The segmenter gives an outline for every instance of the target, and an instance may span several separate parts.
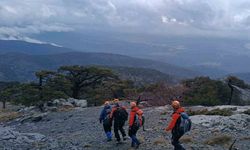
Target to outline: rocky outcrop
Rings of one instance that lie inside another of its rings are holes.
[[[77,99],[72,98],[64,99],[60,98],[62,99],[56,99],[51,102],[50,101],[48,106],[48,102],[46,106],[49,107],[57,106],[57,107],[61,106],[72,107],[80,107],[84,108],[87,107],[87,100]]]
[[[102,126],[98,120],[102,107],[91,107],[83,108],[79,107],[76,109],[72,109],[69,111],[65,111],[47,112],[40,116],[42,119],[37,122],[30,118],[22,123],[21,120],[15,120],[15,123],[9,124],[3,124],[9,127],[1,127],[6,131],[0,133],[0,149],[28,149],[35,150],[40,149],[44,150],[49,149],[63,150],[74,149],[80,150],[91,149],[95,150],[96,149],[108,150],[113,149],[130,149],[130,139],[119,145],[115,145],[115,137],[112,142],[106,142],[106,138]],[[196,115],[190,117],[193,123],[192,126],[192,130],[185,135],[181,140],[181,141],[186,149],[200,150],[201,149],[228,150],[231,144],[236,140],[236,141],[233,147],[242,150],[249,150],[250,148],[249,142],[250,136],[250,116],[242,113],[246,110],[250,109],[250,106],[226,106],[206,107],[201,106],[186,108],[195,110],[206,109],[210,110],[218,108],[231,108],[234,112],[231,116],[205,115]],[[170,106],[164,106],[162,107],[150,107],[143,109],[146,120],[145,126],[146,132],[141,129],[138,132],[138,137],[142,143],[141,145],[141,149],[150,150],[174,149],[171,143],[171,134],[164,131],[168,123],[171,119],[172,109]],[[24,143],[18,143],[18,138],[15,137],[23,137]],[[38,117],[37,120],[39,120],[39,115],[33,113],[32,118]],[[128,123],[126,123],[124,129],[128,130]],[[29,136],[30,133],[33,136]],[[25,144],[26,140],[28,144]]]
[[[7,127],[4,127],[0,126],[0,142],[1,144],[0,149],[2,148],[6,149],[10,149],[15,147],[19,147],[21,145],[28,145],[33,143],[44,142],[47,140],[46,136],[43,135],[38,133],[22,133],[15,131],[11,128]]]

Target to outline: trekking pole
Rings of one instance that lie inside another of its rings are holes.
[[[231,145],[230,144],[229,150],[233,150],[233,145],[235,144],[236,140],[236,138]]]

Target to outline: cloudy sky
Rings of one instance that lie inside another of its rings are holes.
[[[250,32],[250,0],[0,0],[0,38],[9,39],[13,39],[36,40],[30,38],[30,35],[52,32],[79,32],[87,30],[104,31],[109,31],[123,33],[144,33],[164,35],[175,35],[180,36],[184,35],[193,36],[211,36],[243,38],[249,38]]]

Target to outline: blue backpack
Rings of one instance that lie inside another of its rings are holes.
[[[180,120],[181,118],[179,126],[178,130],[179,128],[179,133],[185,134],[187,132],[191,130],[191,127],[192,123],[187,113],[183,112],[182,113],[178,113],[180,114]]]

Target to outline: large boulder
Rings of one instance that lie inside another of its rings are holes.
[[[80,107],[84,108],[87,107],[87,100],[80,100],[76,101],[75,105],[76,107]]]
[[[87,107],[87,100],[76,99],[72,98],[68,98],[67,101],[76,107],[83,107],[81,108]]]

